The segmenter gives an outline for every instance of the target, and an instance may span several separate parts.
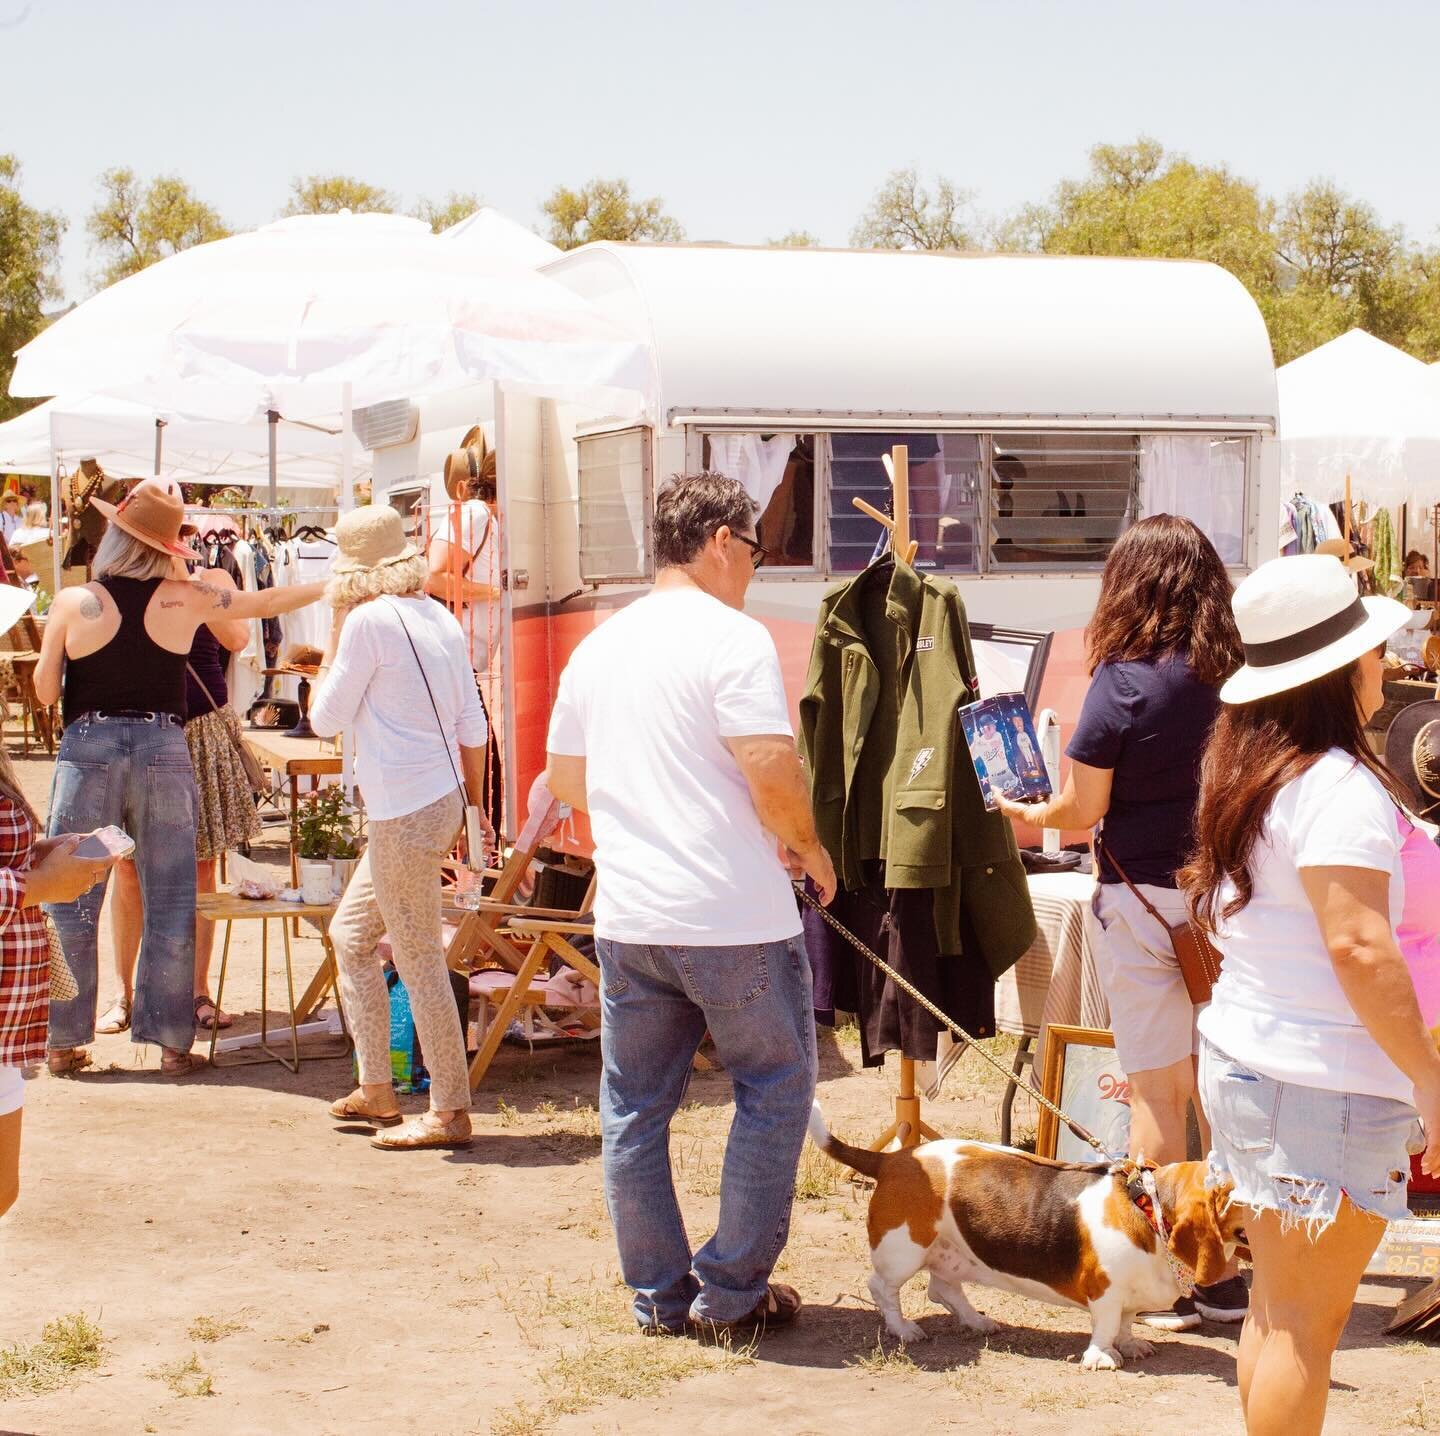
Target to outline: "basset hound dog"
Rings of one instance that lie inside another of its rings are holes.
[[[1132,1323],[1141,1311],[1167,1310],[1181,1294],[1171,1259],[1188,1269],[1200,1285],[1218,1281],[1237,1249],[1244,1255],[1244,1209],[1230,1204],[1228,1186],[1206,1188],[1204,1162],[1176,1163],[1142,1173],[1124,1163],[1077,1164],[1057,1162],[1001,1146],[969,1141],[939,1140],[883,1154],[847,1145],[831,1135],[817,1102],[810,1123],[811,1140],[832,1159],[877,1181],[867,1215],[873,1270],[868,1286],[890,1332],[903,1343],[924,1338],[923,1330],[900,1313],[899,1291],[916,1272],[929,1270],[929,1296],[971,1331],[990,1333],[998,1326],[971,1305],[961,1283],[973,1282],[1048,1302],[1087,1308],[1092,1322],[1091,1339],[1081,1361],[1086,1370],[1112,1370],[1153,1353],[1151,1344],[1132,1335]]]

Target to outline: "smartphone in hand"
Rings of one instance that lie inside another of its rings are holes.
[[[132,856],[136,846],[134,839],[117,826],[110,825],[85,835],[73,851],[75,857],[112,863]]]

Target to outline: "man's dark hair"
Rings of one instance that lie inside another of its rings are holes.
[[[738,534],[749,530],[754,524],[758,509],[740,481],[709,471],[693,475],[674,475],[658,495],[654,526],[657,567],[682,566],[691,562],[720,527],[726,526]]]

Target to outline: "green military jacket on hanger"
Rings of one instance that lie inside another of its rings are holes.
[[[883,861],[886,888],[933,888],[937,937],[942,952],[960,954],[976,944],[995,977],[1013,965],[1033,942],[1036,929],[1025,876],[1008,819],[987,810],[958,718],[958,708],[978,698],[978,682],[963,603],[954,585],[887,558],[825,594],[800,709],[802,754],[808,771],[818,834],[847,890],[863,886],[864,863]]]

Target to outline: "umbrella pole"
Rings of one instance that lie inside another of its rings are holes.
[[[277,472],[277,444],[278,424],[280,417],[279,412],[272,409],[267,411],[268,437],[268,506],[273,511],[278,508]]]
[[[154,476],[159,477],[161,473],[162,463],[162,451],[163,443],[162,434],[166,421],[158,417],[154,420],[155,428],[154,459]]]
[[[342,386],[341,435],[341,466],[339,510],[342,515],[354,508],[352,434],[352,401],[353,391],[351,383],[347,381]]]
[[[60,489],[58,453],[56,439],[56,414],[52,411],[49,418],[50,433],[51,515],[53,571],[52,576],[52,601],[59,595],[61,588],[61,527],[60,520],[62,503]]]

